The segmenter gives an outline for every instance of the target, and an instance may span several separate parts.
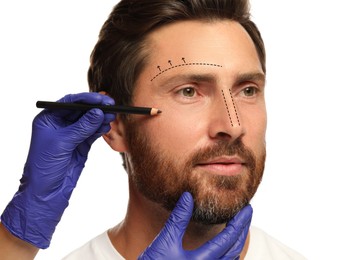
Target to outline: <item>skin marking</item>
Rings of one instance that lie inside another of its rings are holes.
[[[229,109],[227,103],[223,89],[221,90],[224,101],[227,111],[231,126],[233,127],[234,126],[232,120]]]
[[[240,122],[238,114],[236,108],[234,100],[232,94],[231,89],[229,89],[230,96],[232,100],[233,105],[235,113],[238,123],[239,127],[240,126]]]
[[[158,77],[160,75],[170,70],[178,67],[189,66],[197,65],[200,66],[207,66],[222,67],[221,65],[209,63],[204,62],[200,62],[186,63],[186,62],[185,58],[182,58],[182,60],[184,63],[177,65],[173,65],[171,60],[168,60],[168,62],[170,65],[170,67],[165,69],[166,70],[162,70],[160,66],[157,66],[157,68],[159,71],[159,73],[150,80],[152,81]]]

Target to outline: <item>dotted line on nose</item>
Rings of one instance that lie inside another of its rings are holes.
[[[233,127],[233,124],[229,109],[227,103],[224,92],[225,91],[221,90],[224,101],[227,111],[231,126]]]
[[[235,113],[238,123],[239,127],[240,126],[240,122],[236,107],[232,94],[231,89],[229,89],[230,96],[232,101]]]

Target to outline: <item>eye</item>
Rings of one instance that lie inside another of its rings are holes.
[[[255,87],[247,87],[242,90],[242,94],[247,97],[251,97],[256,95],[258,91],[259,90]]]
[[[180,91],[183,96],[188,97],[194,97],[196,93],[196,90],[192,87],[187,87],[180,90]]]

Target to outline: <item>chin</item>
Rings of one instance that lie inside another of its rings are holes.
[[[249,204],[251,198],[245,193],[240,191],[236,192],[231,192],[225,191],[225,194],[218,194],[211,196],[209,196],[202,200],[196,200],[194,209],[192,217],[192,221],[203,224],[208,225],[220,224],[229,222],[242,208]]]

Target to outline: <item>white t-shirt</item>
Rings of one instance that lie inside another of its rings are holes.
[[[248,251],[245,260],[305,260],[306,258],[288,247],[284,245],[261,230],[255,227],[251,227],[250,232],[250,241]],[[64,258],[64,260],[96,260],[94,259],[103,260],[122,260],[126,259],[122,257],[113,246],[108,236],[107,231],[106,231],[93,239]]]

